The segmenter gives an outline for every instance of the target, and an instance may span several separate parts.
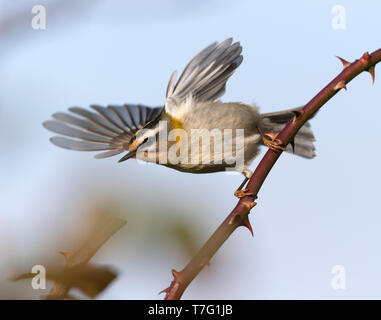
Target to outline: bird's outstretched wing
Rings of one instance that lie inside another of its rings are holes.
[[[166,94],[165,112],[172,115],[178,113],[178,108],[181,108],[181,103],[189,97],[191,97],[197,101],[205,101],[216,100],[224,94],[227,80],[241,63],[243,59],[241,54],[242,48],[239,42],[233,43],[232,37],[218,44],[217,42],[213,43],[204,49],[191,60],[187,65],[176,83],[177,71],[173,73],[169,81]]]
[[[86,151],[106,151],[96,155],[95,158],[104,158],[116,155],[126,151],[135,133],[149,122],[155,121],[163,111],[163,107],[153,108],[141,105],[126,104],[122,106],[110,106],[104,107],[96,105],[89,106],[97,112],[93,112],[79,107],[73,107],[69,108],[70,113],[57,112],[51,116],[55,119],[44,122],[43,126],[49,130],[70,138],[59,136],[55,136],[50,139],[52,143],[60,147],[68,149]]]

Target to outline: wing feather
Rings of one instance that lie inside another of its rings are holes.
[[[73,150],[90,151],[106,151],[94,156],[99,159],[113,156],[126,151],[130,143],[131,139],[140,128],[144,127],[147,123],[157,119],[163,111],[163,107],[154,108],[141,105],[128,104],[121,106],[111,106],[105,107],[97,105],[90,106],[97,113],[78,107],[69,108],[70,113],[58,112],[52,115],[54,120],[49,120],[43,123],[44,128],[63,136],[55,136],[50,139],[52,143],[60,147]]]
[[[198,101],[212,101],[218,99],[224,94],[227,80],[235,71],[241,63],[243,59],[241,54],[242,48],[239,42],[233,43],[232,37],[219,44],[215,42],[204,49],[191,60],[186,67],[175,84],[176,72],[171,75],[167,88],[166,96],[165,111],[170,114],[175,115],[182,104],[189,96]]]

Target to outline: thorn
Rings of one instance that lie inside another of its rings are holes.
[[[295,153],[295,142],[293,138],[290,142],[290,143],[292,147],[293,153]]]
[[[365,52],[361,58],[360,57],[360,61],[364,64],[368,64],[370,60],[370,56],[368,52]]]
[[[296,119],[304,113],[303,110],[293,110],[292,113],[293,111],[294,115],[292,122],[295,123]]]
[[[210,260],[204,257],[200,265],[201,269],[202,268],[206,266],[210,267]]]
[[[254,202],[242,202],[242,205],[246,207],[248,210],[249,212],[255,205],[256,207],[257,203],[253,201]],[[229,225],[233,224],[239,215],[236,213],[234,213],[232,217],[229,219],[228,223]]]
[[[253,201],[254,202],[245,202],[244,205],[250,210],[255,206],[256,206],[257,203]]]
[[[334,90],[338,90],[344,88],[346,90],[347,90],[346,85],[344,80],[339,81],[336,85],[335,84]]]
[[[173,276],[175,280],[176,282],[179,276],[179,272],[174,269],[171,270]]]
[[[302,110],[293,110],[292,112],[294,113],[296,117],[302,116],[301,115],[305,112]]]
[[[252,227],[249,220],[248,216],[246,216],[243,220],[242,222],[242,226],[246,227],[247,228],[248,228],[254,238],[254,235]]]
[[[171,286],[165,289],[164,289],[157,294],[159,295],[163,293],[169,294],[168,293],[170,289],[174,283],[178,282],[178,280],[180,272],[179,272],[174,269],[171,270],[171,271],[174,278],[174,280],[172,282]]]
[[[347,68],[351,63],[342,58],[338,56],[335,56],[342,62],[343,66],[343,69]]]
[[[375,80],[375,65],[372,66],[366,70],[371,74],[372,80],[372,84],[374,84]]]
[[[68,263],[70,259],[74,254],[73,252],[68,252],[60,251],[59,253],[63,255],[67,263]]]
[[[165,289],[164,289],[157,294],[159,295],[163,293],[166,293],[167,294],[169,290],[170,287],[169,287]]]

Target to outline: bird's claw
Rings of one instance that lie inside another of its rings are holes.
[[[244,190],[240,189],[242,190],[236,190],[234,193],[235,196],[240,199],[241,198],[245,197],[246,196],[253,196],[254,194],[247,189],[242,189]]]
[[[270,137],[272,139],[270,140],[264,137],[262,137],[263,141],[264,144],[270,149],[275,152],[281,151],[285,151],[286,149],[281,140],[276,138],[277,134],[271,133],[266,133],[265,135]]]

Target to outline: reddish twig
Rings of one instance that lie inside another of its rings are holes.
[[[255,200],[260,189],[268,174],[275,163],[283,151],[273,151],[269,149],[261,160],[248,183],[247,189],[254,196],[246,196],[240,199],[237,205],[203,246],[182,271],[178,272],[172,269],[174,279],[168,288],[162,291],[166,293],[165,299],[168,300],[180,299],[184,291],[190,283],[210,260],[216,252],[234,231],[238,226],[245,226],[252,231],[248,217],[251,209],[256,205]],[[359,74],[364,71],[370,72],[373,82],[375,77],[375,65],[381,61],[381,48],[371,54],[367,52],[359,59],[351,63],[341,58],[339,58],[343,64],[344,70],[335,78],[312,99],[305,106],[300,112],[296,112],[294,118],[288,122],[284,128],[276,137],[280,141],[282,146],[287,146],[293,139],[298,131],[306,122],[312,116],[331,98],[341,89],[346,88],[346,84]]]

